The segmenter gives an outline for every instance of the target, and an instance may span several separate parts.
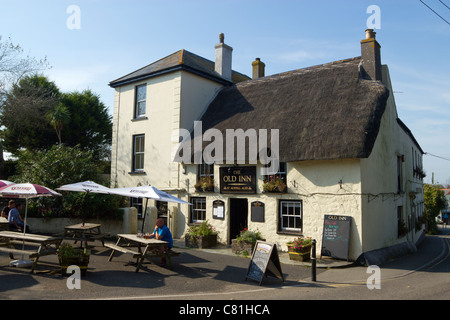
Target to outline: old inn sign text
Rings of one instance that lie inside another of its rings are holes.
[[[247,166],[243,167],[220,167],[220,193],[248,193],[252,194],[256,193],[256,166]]]

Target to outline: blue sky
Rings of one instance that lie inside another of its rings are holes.
[[[233,47],[233,69],[251,76],[251,62],[258,56],[266,65],[266,75],[292,70],[360,55],[360,40],[364,38],[368,20],[375,12],[366,13],[369,6],[376,5],[380,10],[380,28],[375,30],[381,47],[382,63],[389,66],[399,116],[411,130],[424,151],[425,182],[430,183],[434,172],[434,182],[450,183],[450,141],[446,139],[450,121],[450,25],[439,17],[418,0],[314,0],[221,0],[175,0],[167,1],[145,0],[0,0],[0,35],[22,46],[26,53],[37,58],[47,57],[52,69],[43,72],[64,91],[84,90],[90,87],[112,111],[114,91],[108,86],[109,82],[181,49],[185,49],[214,61],[214,46],[218,41],[219,33],[225,33],[225,43]],[[450,0],[422,0],[450,23],[450,5]],[[73,22],[75,12],[67,9],[73,5],[79,7],[79,28],[69,29],[66,22]]]

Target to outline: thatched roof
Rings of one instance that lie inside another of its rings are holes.
[[[209,106],[201,119],[203,131],[212,128],[220,130],[225,140],[225,129],[268,129],[279,129],[279,141],[280,161],[285,162],[307,160],[324,160],[350,158],[365,158],[370,155],[379,130],[381,118],[384,112],[389,91],[381,82],[362,79],[360,75],[360,57],[326,64],[247,81],[223,88]],[[211,142],[204,142],[204,147]]]
[[[166,73],[180,70],[184,70],[227,85],[231,83],[215,71],[215,63],[209,60],[192,53],[186,50],[180,50],[172,54],[146,66],[120,78],[110,82],[110,87],[115,87],[134,82],[139,81]],[[236,71],[232,71],[232,81],[235,83],[242,81],[249,80],[249,77]]]

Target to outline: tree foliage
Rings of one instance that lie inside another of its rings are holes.
[[[2,105],[2,112],[0,116],[1,123],[4,127],[2,134],[4,149],[17,156],[20,149],[35,150],[47,149],[58,143],[73,147],[78,145],[83,150],[92,151],[95,159],[103,159],[107,157],[112,139],[112,120],[105,105],[100,100],[99,96],[87,89],[81,92],[61,93],[55,83],[40,75],[33,75],[25,77],[12,87]]]
[[[17,175],[10,178],[17,183],[24,182],[31,182],[55,189],[63,185],[82,181],[91,180],[106,185],[106,182],[101,180],[99,173],[99,166],[91,151],[84,151],[79,147],[57,146],[55,145],[48,150],[36,151],[20,151],[17,166]],[[46,217],[67,216],[85,218],[95,216],[112,216],[122,204],[124,197],[110,195],[94,194],[88,194],[81,192],[64,192],[63,197],[46,197],[31,199],[29,202],[29,215],[48,216]]]
[[[99,96],[88,89],[81,92],[74,92],[62,94],[61,104],[66,107],[70,116],[65,126],[68,129],[62,130],[62,139],[63,143],[69,146],[73,146],[78,145],[85,150],[92,151],[96,159],[101,159],[105,157],[105,153],[109,152],[109,148],[112,140],[112,121],[111,117],[108,113],[106,106],[101,102]]]
[[[429,230],[433,233],[437,233],[436,218],[442,209],[444,209],[446,205],[446,201],[444,191],[442,190],[442,186],[436,185],[424,184],[424,204],[428,222]]]
[[[1,124],[5,127],[2,133],[4,149],[15,155],[22,148],[30,150],[36,150],[48,148],[54,144],[57,139],[56,133],[48,121],[46,115],[57,106],[61,94],[55,83],[50,81],[45,77],[40,75],[24,76],[18,83],[13,85],[11,90],[6,93],[6,97],[2,105],[2,111],[0,117]]]

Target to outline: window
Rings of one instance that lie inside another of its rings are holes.
[[[263,175],[263,191],[266,192],[286,192],[287,188],[287,182],[286,175],[287,177],[286,163],[284,162],[280,162],[279,165],[278,171],[276,174],[270,175]],[[270,165],[266,165],[267,168]]]
[[[147,85],[145,84],[143,85],[136,86],[135,93],[135,118],[141,117],[145,116],[146,108],[146,97]]]
[[[397,156],[397,193],[399,193],[403,192],[403,172],[402,165],[404,157],[405,156]]]
[[[198,165],[197,170],[197,182],[194,187],[199,192],[213,192],[214,190],[214,166],[212,163],[211,165],[203,163]]]
[[[201,181],[204,177],[206,181],[209,178],[214,179],[214,166],[213,164],[209,164],[203,163],[198,165],[198,180]]]
[[[133,158],[132,171],[134,172],[139,171],[143,171],[144,167],[144,155],[145,139],[145,135],[136,135],[134,136],[133,137]]]
[[[288,231],[301,232],[302,230],[303,217],[302,216],[302,201],[295,201],[281,200],[280,203],[279,213],[280,221],[280,231]]]
[[[131,207],[135,207],[137,209],[138,217],[141,218],[143,217],[143,211],[142,198],[130,198],[130,205]]]
[[[190,222],[202,222],[206,220],[206,198],[204,197],[194,197],[190,199],[192,204],[191,209],[191,213]]]

